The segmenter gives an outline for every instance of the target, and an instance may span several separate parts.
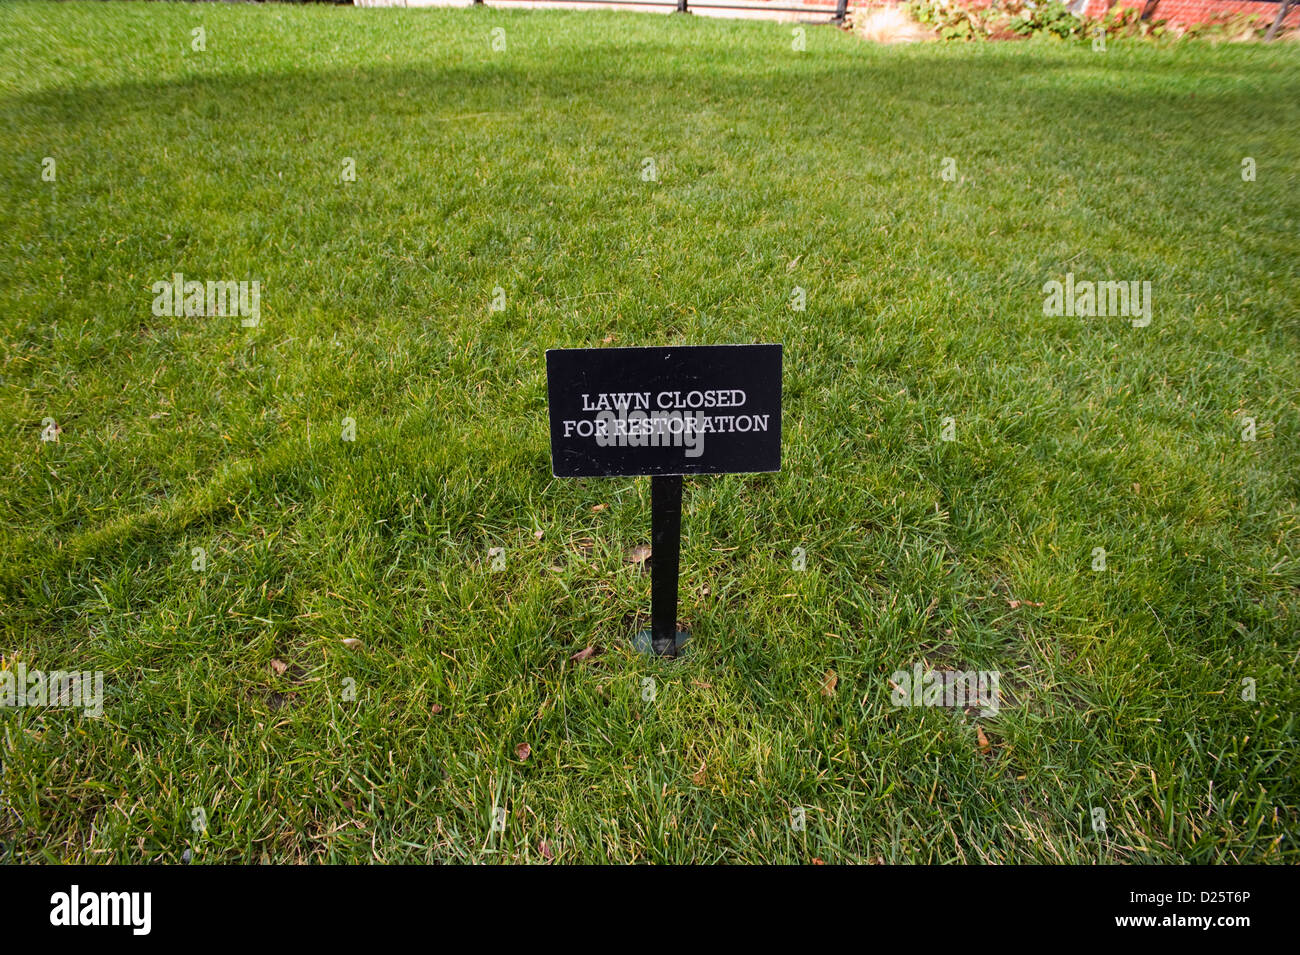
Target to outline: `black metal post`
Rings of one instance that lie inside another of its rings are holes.
[[[847,11],[847,0],[837,0],[836,11],[834,17],[834,22],[841,24],[845,22]]]
[[[688,13],[688,0],[678,0],[677,7],[677,12],[684,13]],[[680,485],[680,477],[678,481]]]
[[[677,475],[651,477],[652,541],[651,564],[651,646],[656,655],[676,656],[677,647],[677,612],[682,490],[682,477]]]

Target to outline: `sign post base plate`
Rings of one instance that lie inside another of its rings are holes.
[[[677,631],[672,653],[655,654],[652,643],[652,631],[647,629],[636,632],[633,636],[632,641],[634,649],[643,654],[655,656],[674,657],[680,655],[683,647],[690,637],[689,631]]]

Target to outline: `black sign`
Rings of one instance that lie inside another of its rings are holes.
[[[557,477],[640,475],[692,475],[780,471],[782,345],[776,344],[643,348],[561,349],[546,352],[553,473]]]

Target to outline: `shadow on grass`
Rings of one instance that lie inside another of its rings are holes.
[[[1293,142],[1300,82],[1295,70],[1260,70],[1260,56],[1207,51],[1199,66],[1165,50],[1100,62],[1080,50],[1041,50],[970,55],[932,48],[788,62],[788,69],[757,71],[737,55],[711,61],[690,74],[677,68],[505,66],[374,69],[222,76],[44,92],[0,101],[0,126],[20,136],[8,164],[12,172],[54,142],[84,170],[106,225],[125,236],[143,228],[115,198],[124,187],[156,194],[152,215],[166,214],[166,194],[184,198],[192,210],[211,204],[241,218],[265,218],[264,234],[281,238],[293,254],[311,255],[340,232],[383,227],[382,219],[412,202],[428,200],[443,216],[455,215],[467,195],[475,197],[479,217],[499,192],[527,204],[596,169],[632,170],[647,151],[676,155],[679,162],[711,164],[739,192],[768,177],[814,192],[811,207],[834,211],[836,184],[821,177],[824,171],[870,163],[884,175],[927,177],[942,155],[1020,169],[1029,191],[1038,177],[1064,173],[1102,197],[1116,189],[1115,170],[1148,184],[1147,203],[1184,209],[1187,220],[1208,229],[1225,217],[1220,200],[1188,185],[1188,176],[1207,178],[1206,150],[1219,150],[1228,160],[1255,145]],[[114,520],[57,549],[62,561],[95,557],[134,541],[174,538],[197,521],[213,520],[230,495],[225,480],[253,480],[233,471],[195,499]],[[399,186],[374,196],[360,221],[325,203],[330,180],[281,179],[285,169],[334,169],[344,155],[365,156],[368,176],[389,177]],[[291,472],[292,449],[278,448],[249,471]],[[927,190],[899,196],[900,208],[918,210],[933,197]],[[1300,217],[1292,189],[1275,212],[1278,222]],[[435,185],[406,195],[400,184],[426,172]],[[634,47],[637,56],[680,57],[681,51],[665,43],[658,50]],[[176,232],[203,232],[204,223],[178,221]],[[303,480],[292,491],[317,496],[319,484]],[[175,243],[154,242],[153,254],[174,255]],[[599,206],[600,187],[588,184],[587,194]],[[22,569],[5,579],[11,587],[24,577]]]

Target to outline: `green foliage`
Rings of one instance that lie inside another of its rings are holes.
[[[1098,18],[1085,18],[1072,13],[1061,0],[996,0],[988,6],[972,6],[957,0],[912,0],[906,6],[910,16],[919,23],[932,27],[942,40],[1000,39],[1041,36],[1067,40],[1080,39],[1092,40],[1096,37],[1157,40],[1174,38],[1219,41],[1261,39],[1266,32],[1271,19],[1255,14],[1222,14],[1204,22],[1173,30],[1163,19],[1141,20],[1141,5],[1117,2]]]
[[[1010,15],[1009,28],[1015,33],[1024,36],[1039,34],[1051,35],[1064,39],[1078,36],[1083,27],[1084,21],[1073,13],[1059,0],[1050,0],[1044,4],[1012,0],[1002,9]]]
[[[984,35],[985,31],[981,14],[979,10],[945,0],[913,0],[907,6],[910,16],[921,24],[934,27],[940,38],[946,40],[971,40]]]
[[[912,0],[907,7],[909,13],[917,22],[933,27],[942,40],[969,40],[1007,34],[1022,36],[1045,35],[1067,38],[1078,36],[1083,23],[1081,19],[1070,12],[1060,0],[1038,3],[1028,0],[996,0],[991,6],[971,5],[951,0]]]
[[[1237,13],[1233,14],[1219,14],[1205,21],[1187,26],[1184,34],[1185,38],[1215,41],[1223,41],[1247,39],[1263,39],[1276,13],[1270,16]],[[1280,31],[1281,36],[1295,31],[1294,29]]]

